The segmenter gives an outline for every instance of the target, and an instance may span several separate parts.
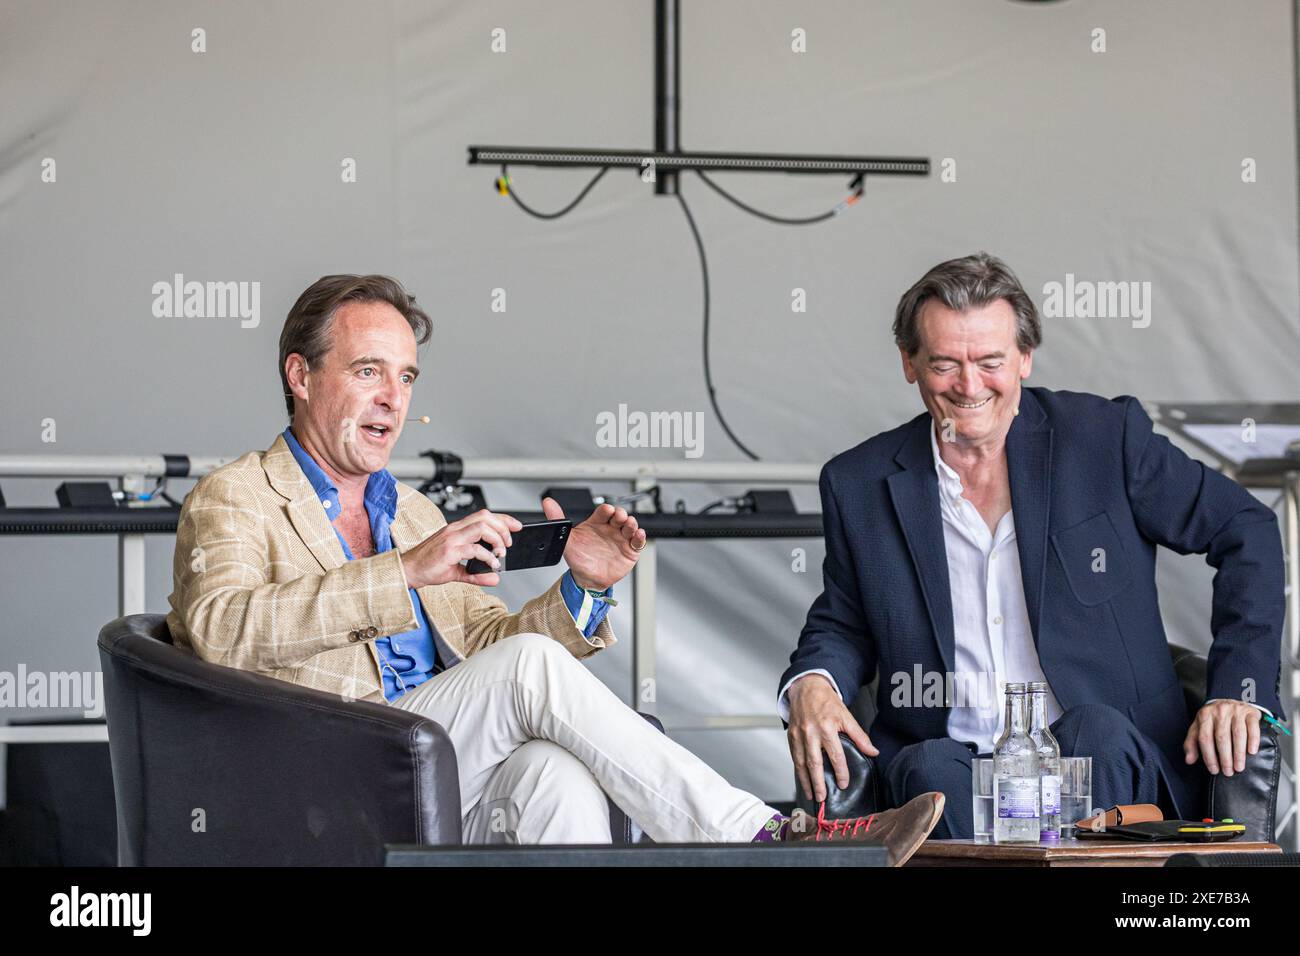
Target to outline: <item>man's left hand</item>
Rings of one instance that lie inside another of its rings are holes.
[[[610,587],[630,572],[646,542],[646,532],[638,527],[636,519],[623,508],[606,503],[600,505],[588,519],[574,526],[563,554],[578,587],[600,590]],[[547,520],[559,520],[565,517],[562,508],[553,498],[545,497],[541,504]]]
[[[1262,712],[1256,707],[1240,701],[1216,700],[1205,703],[1194,717],[1184,742],[1185,762],[1193,765],[1199,756],[1204,760],[1206,768],[1211,774],[1218,774],[1221,770],[1226,777],[1245,770],[1246,754],[1254,754],[1258,752]]]

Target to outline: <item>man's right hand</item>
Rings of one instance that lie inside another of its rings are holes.
[[[498,558],[504,555],[512,543],[511,532],[522,529],[522,523],[514,517],[483,509],[440,529],[417,545],[403,552],[401,558],[408,586],[412,588],[456,582],[495,587],[499,582],[499,573],[470,574],[459,562],[476,558],[495,568],[501,566]],[[488,547],[480,546],[479,541],[487,541]]]
[[[838,788],[846,789],[850,781],[839,733],[844,733],[866,755],[877,756],[879,752],[846,706],[830,681],[820,674],[811,674],[794,680],[787,692],[790,708],[787,735],[797,778],[805,798],[820,803],[827,798],[823,761],[823,750],[829,758]]]

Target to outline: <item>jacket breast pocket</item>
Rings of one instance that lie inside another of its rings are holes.
[[[1108,514],[1103,511],[1080,523],[1051,535],[1052,544],[1071,590],[1078,602],[1086,606],[1094,606],[1110,600],[1124,590],[1131,582],[1131,569],[1117,533]]]

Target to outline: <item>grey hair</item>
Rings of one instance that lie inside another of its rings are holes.
[[[1038,347],[1042,339],[1041,322],[1035,305],[1009,267],[995,256],[981,252],[965,257],[949,260],[933,267],[903,295],[898,304],[892,330],[896,344],[908,355],[915,355],[920,346],[919,318],[923,305],[933,297],[952,310],[962,312],[987,305],[1000,299],[1007,301],[1017,315],[1016,340],[1019,351],[1027,353]]]

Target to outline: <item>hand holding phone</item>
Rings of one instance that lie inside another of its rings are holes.
[[[428,585],[456,582],[490,586],[499,584],[499,576],[494,568],[507,553],[513,542],[513,534],[525,526],[516,518],[484,509],[445,526],[415,546],[403,552],[401,558],[408,587],[416,588]],[[461,563],[474,558],[484,570],[477,574],[470,571]]]
[[[466,562],[465,570],[472,574],[482,574],[494,571],[500,572],[550,566],[558,563],[563,556],[572,524],[569,519],[540,522],[522,526],[512,533],[512,542],[507,548],[504,556],[499,558],[498,566],[493,567],[479,558],[471,558]]]

